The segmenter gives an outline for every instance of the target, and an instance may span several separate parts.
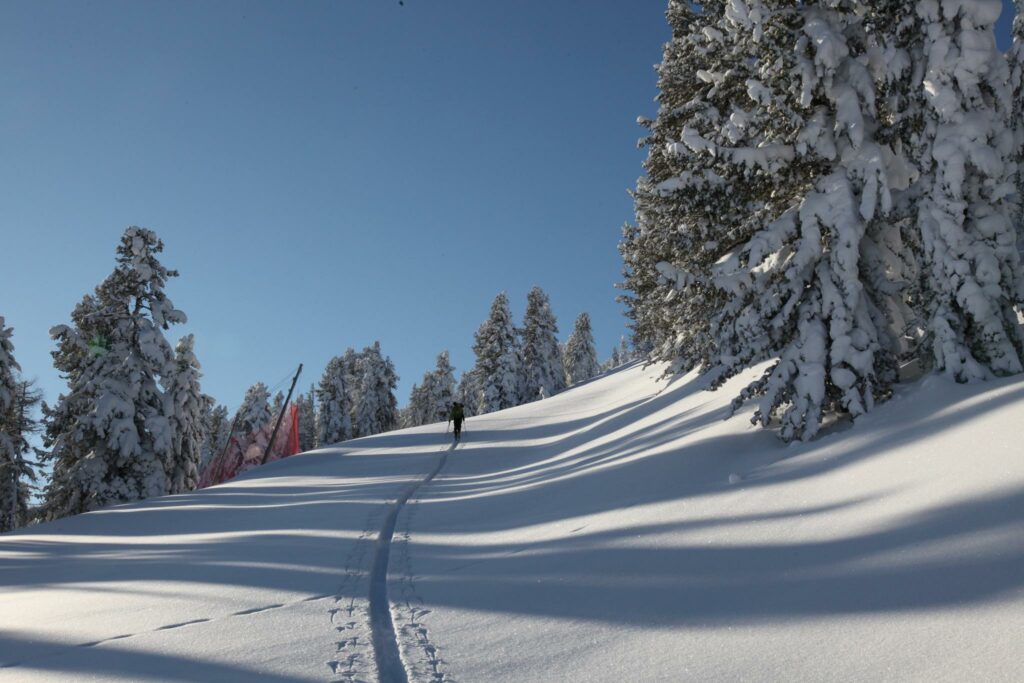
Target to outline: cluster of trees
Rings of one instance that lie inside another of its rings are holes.
[[[733,406],[759,398],[754,422],[776,425],[783,440],[812,438],[826,413],[862,414],[890,395],[901,364],[913,362],[963,381],[1021,372],[1024,353],[1017,312],[1024,301],[1018,171],[1024,139],[1022,23],[1015,24],[1015,48],[1005,57],[995,47],[993,26],[1002,11],[999,0],[887,3],[852,0],[711,0],[699,3],[670,0],[667,17],[673,31],[659,68],[659,113],[647,126],[645,173],[635,190],[636,222],[624,229],[625,297],[635,342],[652,347],[652,359],[671,362],[670,373],[699,368],[715,372],[716,385],[759,362],[771,361],[765,374],[742,390]]]
[[[476,362],[473,368],[464,372],[457,385],[447,351],[438,356],[436,369],[426,373],[421,382],[413,387],[408,407],[403,410],[402,426],[415,426],[445,420],[452,401],[457,400],[464,404],[467,415],[479,415],[519,405],[553,395],[574,384],[590,379],[604,369],[598,362],[588,313],[580,313],[572,333],[563,347],[557,339],[558,327],[547,294],[538,286],[529,291],[522,327],[515,327],[506,293],[499,293],[492,303],[489,315],[476,332],[473,346]],[[604,368],[631,361],[632,355],[623,339]]]
[[[398,406],[394,392],[398,379],[392,360],[382,354],[379,341],[366,348],[359,352],[349,347],[343,355],[332,358],[328,363],[316,389],[302,399],[305,412],[315,414],[314,422],[316,426],[314,437],[315,445],[328,445],[349,439],[372,435],[391,430],[398,426]]]
[[[196,489],[202,468],[225,449],[231,436],[257,433],[283,410],[285,397],[278,391],[274,397],[263,382],[251,385],[234,416],[202,391],[200,363],[196,360],[193,335],[184,335],[173,347],[164,335],[173,325],[186,322],[186,314],[175,308],[165,292],[167,281],[179,274],[158,261],[164,245],[153,231],[133,226],[124,231],[117,248],[115,270],[73,308],[70,323],[55,326],[50,332],[57,345],[51,355],[68,388],[52,406],[42,401],[32,382],[23,378],[14,356],[13,331],[0,316],[0,533],[37,520],[50,520],[107,506]],[[398,423],[395,368],[376,343],[358,353],[351,349],[329,363],[318,388],[296,399],[300,420],[299,443],[304,448],[394,429]],[[31,434],[42,431],[43,449],[33,449],[28,442]],[[36,485],[45,463],[49,476],[44,488]],[[41,402],[42,420],[34,417]]]

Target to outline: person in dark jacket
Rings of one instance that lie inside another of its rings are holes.
[[[454,422],[454,438],[457,442],[461,437],[462,424],[465,418],[463,403],[457,402],[453,402],[449,415],[449,423]]]

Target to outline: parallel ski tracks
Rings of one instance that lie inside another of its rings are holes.
[[[445,466],[449,454],[458,445],[454,442],[451,447],[444,449],[434,468],[422,479],[414,483],[401,494],[389,510],[377,539],[370,578],[369,601],[370,628],[376,666],[380,683],[408,683],[408,676],[400,655],[397,637],[391,613],[387,586],[388,568],[392,543],[398,516],[407,502],[421,487],[434,479]]]

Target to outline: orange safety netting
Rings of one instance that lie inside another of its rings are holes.
[[[232,436],[226,449],[209,462],[200,476],[199,489],[225,482],[246,471],[263,464],[264,454],[274,428],[273,420],[260,429],[244,435]],[[286,409],[279,431],[266,458],[266,462],[272,462],[299,453],[298,408],[294,405],[289,405]]]

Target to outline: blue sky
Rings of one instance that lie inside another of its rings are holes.
[[[64,386],[50,364],[48,327],[66,321],[75,303],[111,270],[117,237],[129,223],[154,228],[166,243],[164,263],[182,272],[167,291],[191,320],[174,333],[194,332],[208,394],[234,408],[248,385],[259,379],[273,385],[304,361],[303,389],[316,380],[330,356],[380,340],[401,375],[399,402],[445,348],[460,371],[473,365],[472,337],[496,292],[507,290],[518,318],[533,284],[546,288],[565,338],[578,312],[589,311],[602,358],[626,330],[621,308],[614,300],[621,267],[615,244],[633,209],[627,192],[642,171],[636,117],[655,114],[655,65],[667,35],[663,0],[522,0],[512,3],[444,0],[338,0],[331,2],[56,2],[0,2],[0,263],[4,264],[0,312],[15,329],[16,358],[52,401]]]

